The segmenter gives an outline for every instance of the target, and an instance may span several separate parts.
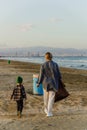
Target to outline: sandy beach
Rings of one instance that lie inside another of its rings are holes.
[[[33,74],[38,74],[39,72],[40,66],[39,64],[29,63],[23,62],[13,61],[12,60],[10,64],[5,60],[0,60],[0,130],[48,130],[87,130],[87,71],[85,70],[80,70],[68,68],[60,68],[62,74],[63,80],[66,86],[66,89],[70,92],[70,96],[60,101],[55,103],[53,111],[54,115],[53,117],[46,117],[46,116],[43,110],[43,96],[39,96],[35,95],[32,94],[33,84]],[[16,115],[16,106],[15,102],[10,100],[10,97],[13,89],[16,84],[16,77],[20,75],[23,77],[24,81],[23,83],[25,87],[27,94],[27,100],[25,104],[24,105],[24,109],[22,118],[20,120]]]

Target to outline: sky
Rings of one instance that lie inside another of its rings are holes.
[[[0,48],[5,48],[22,47],[41,46],[55,47],[64,48],[72,48],[83,49],[87,49],[87,0],[0,0]]]

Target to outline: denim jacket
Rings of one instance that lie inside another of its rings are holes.
[[[59,70],[58,64],[53,61],[47,61],[41,66],[40,71],[40,76],[39,74],[38,84],[42,83],[45,90],[46,89],[47,91],[51,90],[56,91],[58,90],[59,79],[61,79],[61,74]]]

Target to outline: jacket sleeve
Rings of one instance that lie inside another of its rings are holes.
[[[44,73],[43,64],[40,69],[40,73],[39,76],[37,84],[38,82],[38,84],[42,83],[44,75],[43,76]]]
[[[63,79],[62,78],[59,68],[58,63],[57,66],[57,70],[59,79]]]
[[[24,86],[22,86],[22,97],[26,99],[27,99],[27,98]]]
[[[15,92],[15,87],[11,96],[11,98],[12,100]]]

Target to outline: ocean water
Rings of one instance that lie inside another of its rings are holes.
[[[60,56],[58,57],[54,57],[53,60],[58,63],[59,66],[62,67],[74,68],[79,69],[83,69],[87,70],[87,57],[85,56],[66,56],[62,57],[64,56]],[[45,61],[44,57],[27,57],[29,58],[23,57],[24,58],[20,57],[1,57],[0,59],[12,60],[16,61],[31,62],[36,63],[40,63],[41,64],[45,62]]]

